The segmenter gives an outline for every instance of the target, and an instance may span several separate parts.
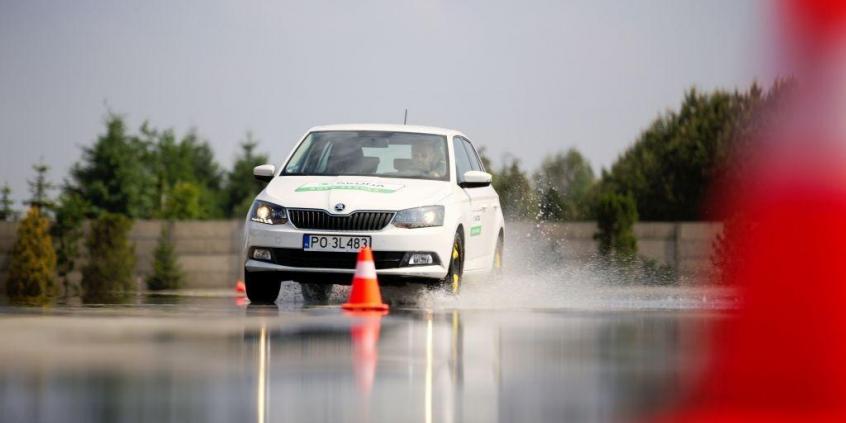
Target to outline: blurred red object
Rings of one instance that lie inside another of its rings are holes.
[[[785,0],[780,3],[788,68],[796,70],[801,92],[784,122],[769,130],[766,142],[758,143],[757,162],[742,178],[742,184],[721,198],[743,222],[728,237],[738,255],[723,270],[728,282],[738,288],[741,304],[736,315],[717,324],[712,339],[712,361],[688,400],[675,412],[657,419],[661,421],[707,422],[789,421],[816,422],[846,421],[846,292],[846,139],[842,122],[846,121],[846,91],[842,90],[846,58],[846,2],[825,0]]]
[[[842,37],[846,23],[846,2],[839,0],[783,0],[779,2],[780,8],[779,12],[786,38],[793,43],[800,49],[812,54],[819,54],[819,49],[826,48],[829,44],[842,42]]]
[[[779,168],[775,173],[755,175],[769,182],[746,192],[739,205],[750,221],[734,234],[732,242],[737,242],[742,257],[726,270],[728,282],[738,287],[741,303],[737,316],[718,323],[713,336],[713,360],[699,386],[681,411],[667,420],[674,421],[846,421],[846,340],[842,336],[846,323],[846,167],[828,169],[820,162],[817,167]]]

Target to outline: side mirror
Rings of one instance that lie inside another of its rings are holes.
[[[261,181],[268,182],[272,180],[275,174],[275,166],[271,164],[264,164],[255,167],[253,171],[254,176],[257,180]]]
[[[478,171],[468,171],[463,174],[463,180],[458,184],[463,188],[470,188],[490,186],[492,179],[492,175],[486,172]]]

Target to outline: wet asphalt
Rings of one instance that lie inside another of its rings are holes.
[[[735,298],[725,289],[683,287],[571,286],[554,289],[539,283],[477,288],[468,285],[459,298],[431,292],[386,292],[386,297],[397,298],[388,314],[348,314],[339,307],[347,291],[337,290],[329,306],[304,305],[295,285],[286,285],[276,306],[253,306],[230,291],[196,291],[138,296],[127,304],[82,304],[72,301],[47,307],[0,306],[0,421],[53,422],[141,422],[272,422],[407,421],[411,422],[624,421],[642,420],[679,402],[707,360],[707,330],[718,319],[730,319]]]

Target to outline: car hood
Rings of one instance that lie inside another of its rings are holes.
[[[331,213],[344,214],[359,210],[398,210],[427,205],[437,204],[449,194],[450,183],[446,181],[352,176],[278,176],[273,179],[258,198],[290,208],[324,209]],[[334,209],[339,203],[345,206],[341,213]]]

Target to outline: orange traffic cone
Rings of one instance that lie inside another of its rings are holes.
[[[365,247],[359,250],[356,268],[352,284],[351,292],[347,302],[341,307],[347,310],[365,310],[388,311],[388,306],[382,302],[380,290],[378,283],[372,252],[369,247]]]
[[[244,282],[240,280],[239,279],[236,283],[235,288],[236,293],[241,294],[245,293],[246,290]]]

